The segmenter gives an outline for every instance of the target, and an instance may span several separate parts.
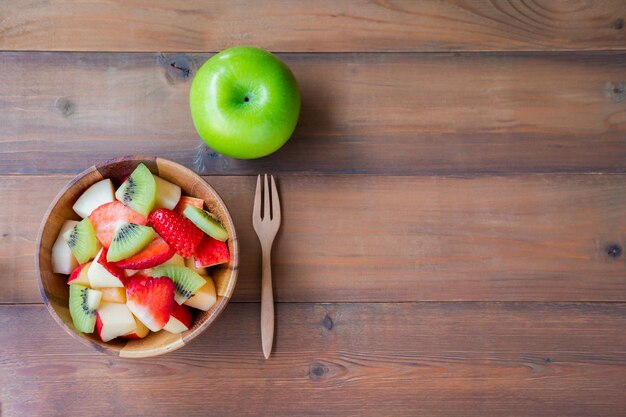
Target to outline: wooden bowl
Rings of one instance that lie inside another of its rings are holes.
[[[192,171],[176,163],[165,159],[140,156],[128,156],[93,166],[77,176],[59,192],[44,216],[39,232],[36,246],[35,261],[40,290],[44,301],[51,315],[65,331],[83,343],[94,347],[99,351],[123,357],[148,357],[163,354],[180,348],[204,331],[223,311],[232,295],[236,284],[238,268],[238,245],[235,229],[227,207],[214,189]],[[105,178],[110,178],[118,185],[141,161],[154,173],[182,188],[183,194],[203,199],[210,212],[217,216],[228,232],[229,236],[228,244],[231,256],[230,262],[213,268],[212,272],[217,294],[217,303],[207,312],[196,310],[192,327],[187,331],[180,334],[173,334],[163,331],[151,333],[144,339],[126,340],[116,340],[104,343],[94,334],[84,334],[76,331],[73,326],[68,307],[69,287],[66,283],[67,276],[51,272],[51,249],[65,220],[71,219],[80,220],[72,209],[73,203],[90,185]]]

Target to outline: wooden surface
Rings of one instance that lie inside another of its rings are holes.
[[[68,2],[63,0],[23,0],[20,7],[8,0],[0,4],[0,50],[160,51],[215,51],[238,44],[254,44],[274,51],[311,52],[433,51],[570,50],[626,49],[626,35],[624,29],[625,3],[619,0],[549,1],[491,0],[430,1],[426,0],[348,1],[322,0],[304,2],[296,0],[247,1],[243,0],[194,0],[186,1],[152,0]]]
[[[178,415],[257,416],[623,416],[626,409],[626,82],[626,1],[544,1],[540,0],[382,1],[99,1],[81,2],[21,0],[0,5],[0,416]],[[122,359],[102,355],[68,337],[47,312],[37,291],[33,260],[36,231],[50,200],[74,175],[93,164],[131,152],[171,158],[201,174],[222,195],[232,214],[241,245],[240,274],[233,301],[214,325],[184,348],[156,359]],[[201,146],[188,114],[188,91],[194,72],[215,51],[238,44],[258,45],[276,52],[293,70],[303,92],[302,116],[292,140],[275,155],[256,161],[238,161],[223,157]],[[256,175],[265,172],[278,174],[284,221],[274,247],[273,275],[276,304],[276,336],[272,358],[264,361],[259,328],[260,248],[250,221]]]
[[[463,177],[311,175],[279,176],[283,222],[273,250],[273,276],[276,299],[283,302],[431,301],[626,301],[626,285],[623,256],[613,257],[609,252],[615,243],[621,247],[626,244],[626,174],[527,174],[507,177],[485,176]],[[33,247],[39,220],[56,192],[73,177],[66,175],[48,176],[0,176],[0,198],[5,204],[0,222],[0,267],[13,279],[0,281],[0,302],[38,302],[40,298],[33,275]],[[251,221],[251,217],[256,177],[237,176],[205,177],[224,199],[231,212],[239,236],[241,251],[240,272],[234,298],[239,301],[260,301],[261,249]]]
[[[205,174],[299,173],[303,172],[392,174],[550,172],[626,171],[626,53],[456,54],[281,54],[293,70],[302,88],[302,115],[293,139],[276,155],[254,161],[236,161],[200,148],[187,105],[190,77],[170,65],[196,69],[210,54],[126,54],[0,53],[0,85],[3,90],[0,137],[0,174],[79,173],[85,168],[85,161],[103,161],[124,154],[144,153],[170,158]]]
[[[468,416],[593,416],[622,415],[626,406],[625,389],[626,307],[622,304],[548,304],[524,303],[278,304],[275,351],[268,362],[262,356],[258,321],[259,303],[235,304],[230,304],[222,317],[193,343],[164,357],[138,360],[121,360],[106,356],[76,343],[65,335],[41,305],[0,307],[0,363],[6,383],[0,386],[4,416],[104,415],[159,416],[183,415],[188,416],[290,416],[305,415],[330,416]]]

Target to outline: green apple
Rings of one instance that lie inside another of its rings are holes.
[[[225,155],[242,159],[259,158],[275,152],[287,142],[295,128],[300,112],[300,93],[295,77],[287,66],[274,55],[264,50],[253,47],[235,47],[221,52],[206,61],[198,71],[192,83],[190,93],[190,106],[193,122],[200,137],[213,149]]]

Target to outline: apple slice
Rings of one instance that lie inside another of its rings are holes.
[[[83,218],[88,217],[95,209],[104,204],[111,202],[115,200],[115,192],[113,184],[110,179],[104,179],[90,186],[76,201],[72,208],[77,214]]]
[[[174,303],[169,320],[163,329],[171,333],[177,334],[188,330],[191,326],[193,318],[192,314],[190,310],[187,306],[181,305]]]
[[[87,262],[87,263],[80,265],[73,270],[68,279],[67,284],[79,284],[84,286],[89,287],[90,285],[88,277],[88,270],[92,262]]]
[[[97,254],[88,271],[88,276],[90,285],[92,288],[115,287],[123,287],[124,285],[125,279],[123,270],[112,263],[106,262],[106,249],[104,248]]]
[[[195,259],[193,256],[190,258],[185,259],[185,266],[193,270],[199,274],[204,276],[209,275],[208,271],[205,267],[197,268],[195,266]]]
[[[78,262],[72,253],[70,248],[63,236],[66,232],[74,227],[79,222],[71,220],[67,220],[62,226],[58,236],[51,250],[51,260],[53,272],[63,274],[70,274],[78,266]]]
[[[113,303],[101,303],[96,313],[96,331],[103,342],[107,342],[115,338],[129,333],[135,330],[136,326],[135,318],[125,304]]]
[[[206,284],[201,286],[199,290],[192,296],[184,302],[185,305],[199,309],[203,311],[208,311],[215,303],[217,299],[216,294],[215,287],[212,278],[208,276],[201,277],[206,280]]]
[[[124,287],[106,287],[104,288],[99,288],[99,290],[102,294],[102,302],[119,303],[126,303],[126,292]]]
[[[122,337],[129,339],[139,339],[143,338],[149,334],[151,330],[147,327],[140,321],[135,317],[134,318],[136,323],[136,327],[135,330],[121,336]]]
[[[158,176],[153,175],[156,185],[157,190],[156,201],[154,208],[161,208],[174,209],[178,203],[181,197],[181,187],[163,179]]]
[[[204,204],[204,200],[198,198],[187,196],[183,196],[178,203],[174,209],[174,210],[182,215],[187,206],[193,206],[203,210]]]

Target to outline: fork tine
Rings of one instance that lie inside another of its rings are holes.
[[[270,193],[268,179],[267,174],[264,174],[264,203],[263,220],[265,220],[269,221],[271,218],[271,206]]]
[[[275,220],[279,222],[281,221],[281,211],[280,202],[276,185],[275,181],[273,176],[271,176],[272,198],[272,220]]]
[[[257,182],[254,202],[253,211],[253,219],[257,218],[261,220],[261,175],[257,175]]]

